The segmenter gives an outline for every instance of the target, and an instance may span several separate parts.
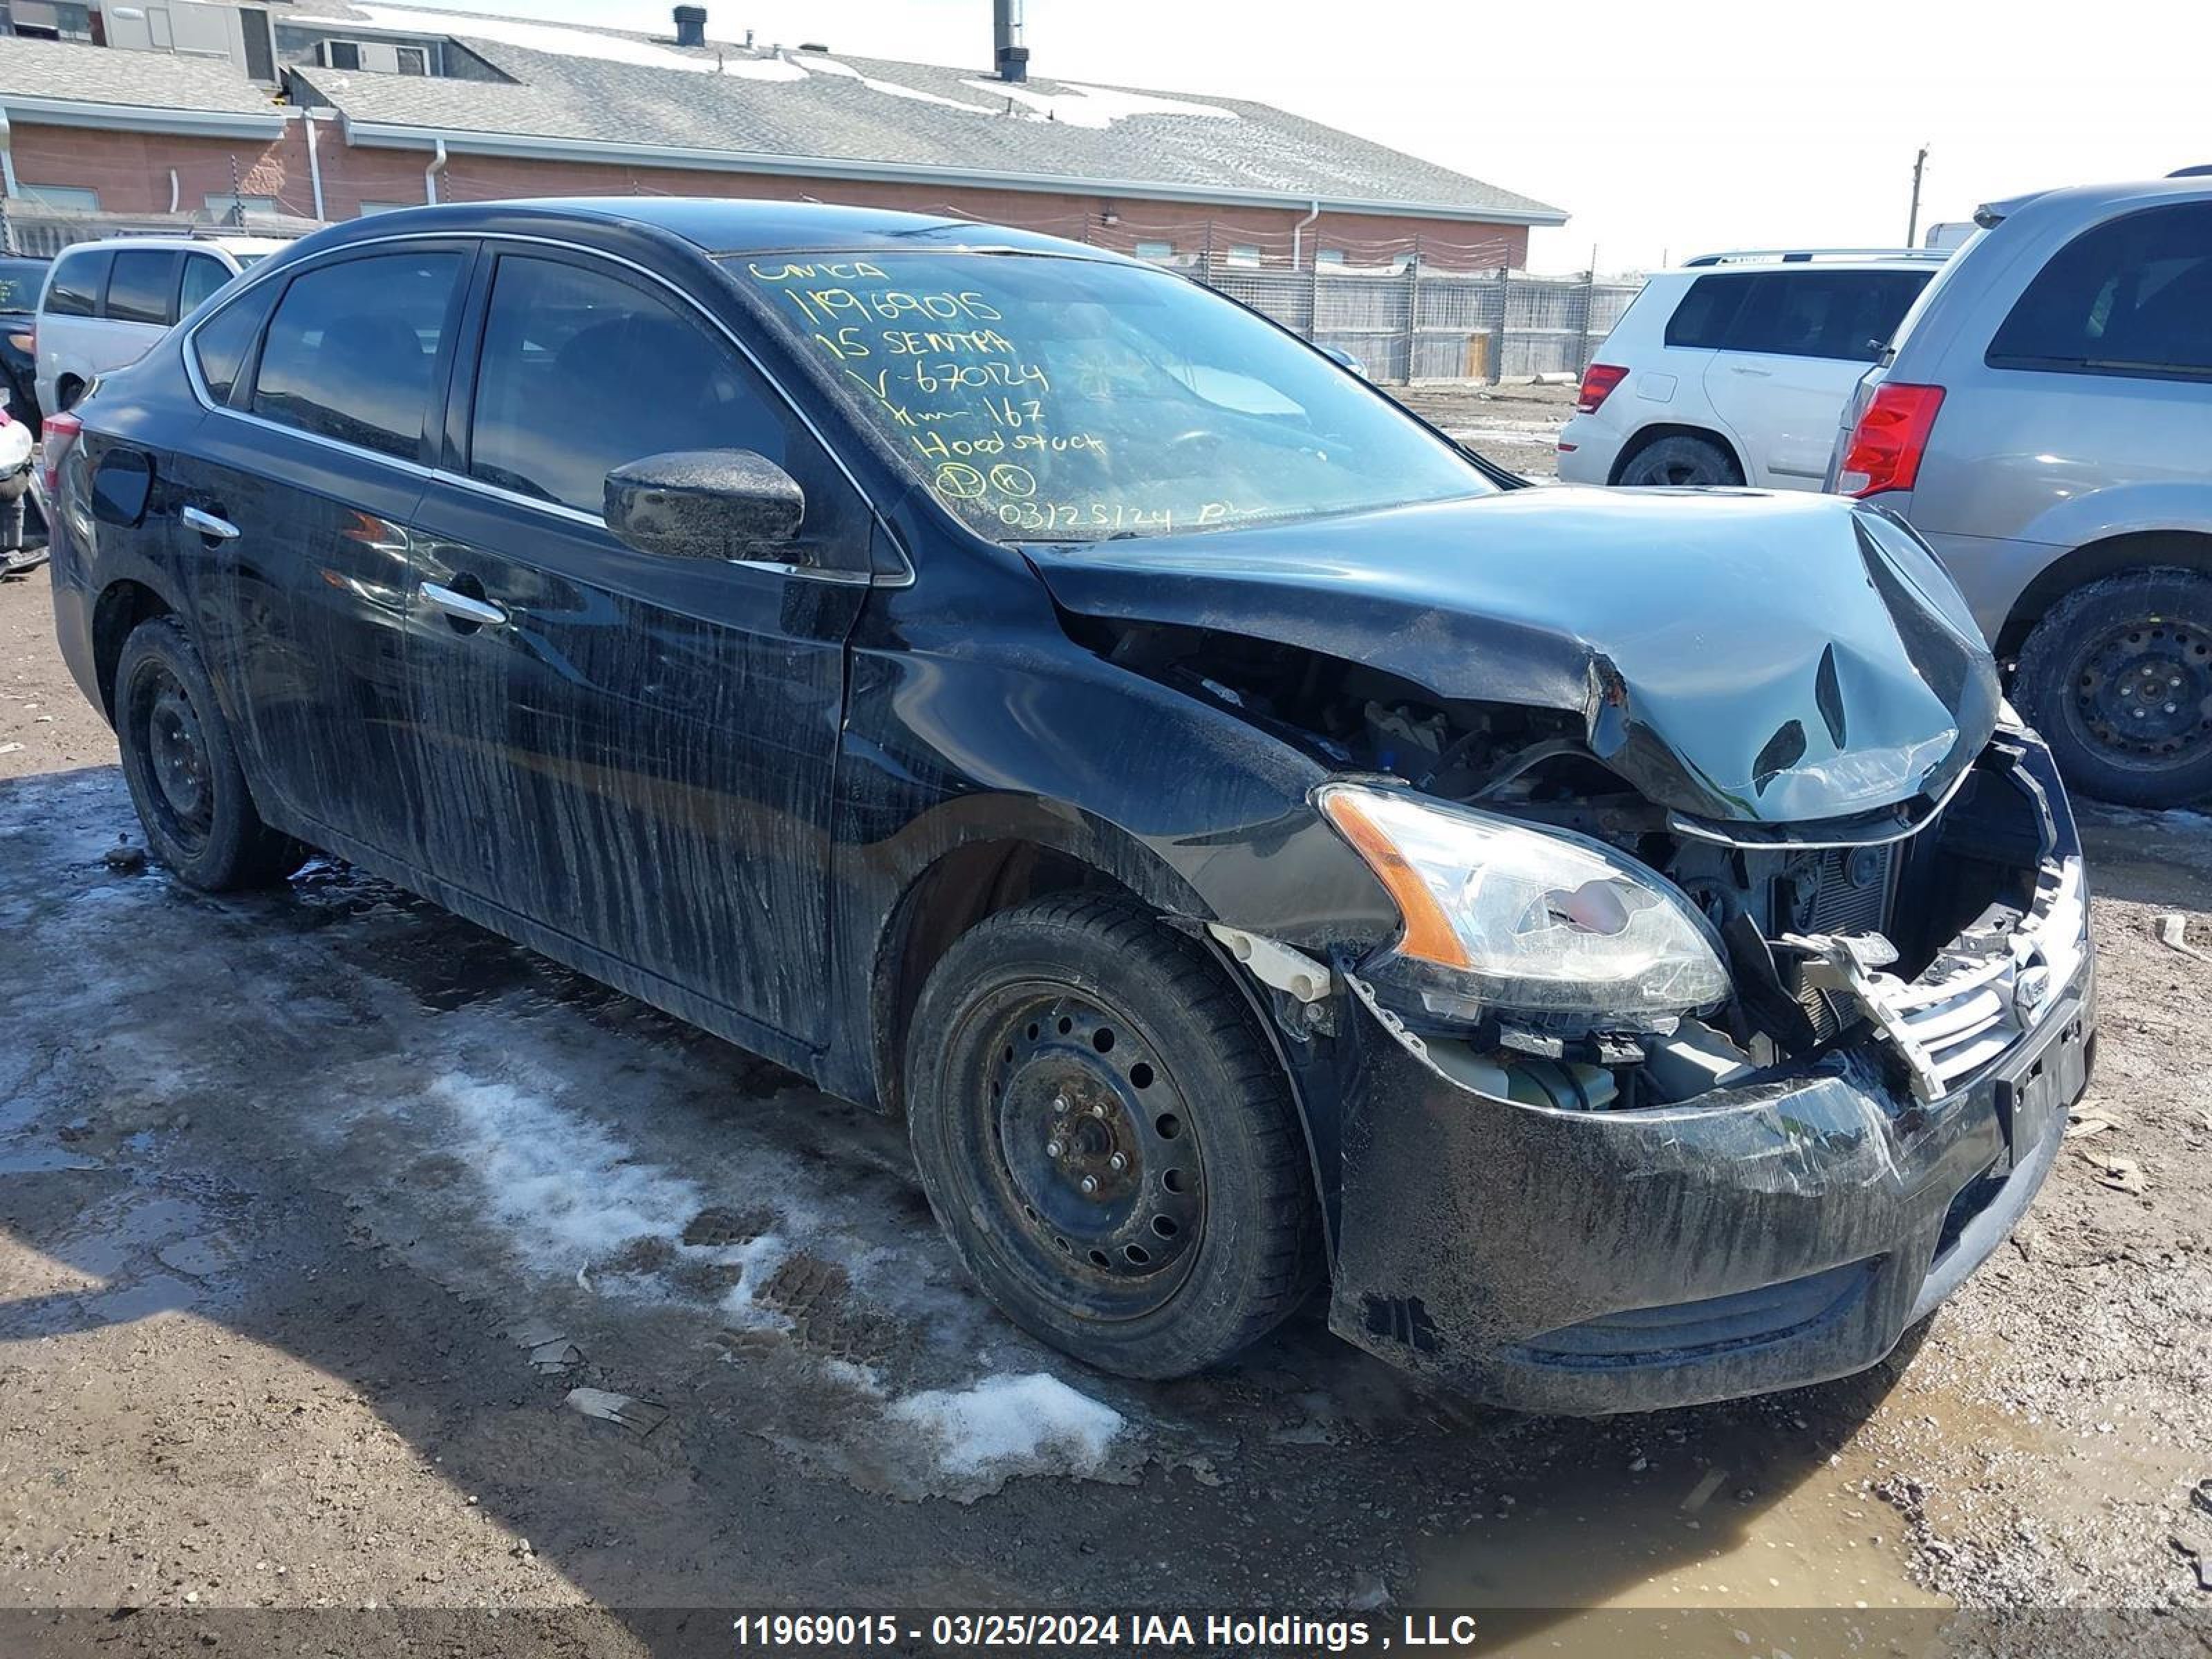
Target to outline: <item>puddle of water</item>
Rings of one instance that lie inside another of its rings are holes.
[[[201,1223],[200,1206],[187,1200],[167,1198],[126,1198],[88,1214],[90,1231],[52,1248],[54,1254],[81,1272],[108,1279],[118,1275],[143,1250],[189,1232]]]
[[[102,1296],[87,1298],[85,1308],[104,1323],[124,1323],[191,1309],[198,1301],[200,1293],[195,1286],[169,1275],[155,1275],[134,1285]]]
[[[1510,1653],[1618,1655],[1626,1610],[1668,1610],[1664,1622],[1639,1613],[1632,1625],[1638,1653],[1713,1653],[1713,1638],[1764,1654],[1778,1648],[1802,1658],[1856,1650],[1865,1638],[1840,1617],[1829,1622],[1832,1645],[1808,1625],[1805,1609],[1944,1608],[1951,1604],[1914,1586],[1905,1571],[1905,1522],[1888,1505],[1857,1489],[1879,1474],[1872,1458],[1845,1445],[1834,1463],[1807,1445],[1807,1435],[1771,1425],[1713,1425],[1687,1445],[1657,1437],[1641,1471],[1626,1464],[1556,1470],[1509,1506],[1494,1503],[1456,1535],[1439,1541],[1418,1561],[1412,1606],[1561,1609],[1557,1617],[1527,1615],[1485,1630],[1480,1649]]]

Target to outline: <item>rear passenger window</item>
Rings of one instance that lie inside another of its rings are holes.
[[[1931,272],[1824,270],[1816,269],[1760,274],[1747,279],[1750,292],[1729,334],[1729,349],[1739,351],[1871,362],[1878,358]]]
[[[210,398],[218,404],[226,404],[268,311],[277,284],[265,283],[224,307],[191,332],[191,344],[195,361]]]
[[[483,483],[596,515],[604,510],[604,477],[617,466],[649,455],[684,450],[747,448],[775,461],[796,477],[808,498],[800,546],[832,542],[856,525],[857,500],[821,449],[731,344],[683,308],[617,276],[568,263],[510,254],[499,262],[487,314],[474,400],[468,471]]]
[[[95,314],[113,255],[105,250],[88,252],[66,252],[58,260],[49,281],[42,307],[48,315],[89,317]]]
[[[1669,319],[1665,333],[1665,343],[1670,347],[1711,349],[1722,348],[1746,295],[1750,279],[1741,276],[1709,275],[1695,279]]]
[[[184,258],[179,303],[179,316],[189,315],[198,306],[229,280],[233,273],[219,260],[207,254],[188,253]]]
[[[178,255],[167,250],[123,250],[114,253],[112,276],[106,295],[105,314],[112,320],[166,326],[175,319],[171,310]]]
[[[437,351],[447,325],[463,259],[457,252],[425,252],[363,257],[307,270],[289,282],[270,321],[251,401],[253,412],[304,430],[410,460],[418,459]]]
[[[2191,203],[2144,210],[2099,226],[2075,238],[2044,267],[2008,314],[1987,350],[1990,367],[2154,378],[2212,378],[2212,203]]]

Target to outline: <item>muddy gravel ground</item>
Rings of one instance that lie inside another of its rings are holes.
[[[318,863],[276,892],[210,900],[108,853],[137,835],[109,737],[58,666],[42,572],[0,586],[0,1651],[74,1634],[84,1652],[369,1652],[362,1608],[480,1609],[409,1652],[627,1654],[657,1644],[656,1609],[752,1604],[1537,1607],[1485,1627],[1486,1642],[1533,1652],[1936,1652],[1980,1638],[1942,1610],[2119,1610],[2100,1650],[2204,1652],[2212,1551],[2212,963],[2157,941],[2153,918],[2179,909],[2212,951],[2212,817],[2097,813],[2093,823],[2103,1016],[2100,1067],[2075,1137],[2021,1234],[1889,1362],[1860,1378],[1732,1406],[1590,1423],[1510,1416],[1422,1392],[1301,1317],[1229,1371],[1164,1387],[1091,1375],[1021,1336],[966,1287],[911,1178],[899,1130],[345,867]],[[2042,1612],[2051,1652],[2081,1648],[2081,1626]]]
[[[1571,414],[1577,388],[1571,385],[1539,386],[1523,382],[1487,386],[1465,381],[1386,388],[1399,402],[1499,465],[1536,481],[1553,481],[1557,476],[1556,437],[1559,428]]]

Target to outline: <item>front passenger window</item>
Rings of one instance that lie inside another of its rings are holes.
[[[463,263],[458,252],[428,252],[369,256],[310,269],[291,280],[270,322],[250,406],[259,416],[310,432],[406,459],[418,460],[433,375]]]
[[[683,307],[611,274],[558,260],[507,254],[500,259],[489,305],[474,398],[468,472],[484,483],[598,516],[604,511],[604,478],[611,469],[648,455],[688,450],[747,449],[779,464],[799,481],[808,501],[799,542],[823,565],[853,565],[851,550],[837,545],[856,532],[858,498],[763,380],[728,343]]]

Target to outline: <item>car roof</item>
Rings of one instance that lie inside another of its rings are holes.
[[[1714,276],[1816,272],[1913,271],[1929,276],[1941,268],[1943,261],[1934,258],[1892,256],[1856,258],[1786,259],[1779,257],[1736,259],[1712,264],[1670,266],[1650,275],[1689,279]]]
[[[211,235],[161,234],[104,238],[71,244],[52,257],[57,258],[86,252],[152,249],[217,248],[233,253],[272,253],[292,245],[292,239],[240,234],[234,235]]]
[[[678,237],[710,253],[843,252],[992,249],[1079,257],[1117,263],[1145,264],[1085,244],[1007,227],[944,216],[835,204],[739,198],[659,197],[567,197],[393,210],[343,228],[347,232],[382,236],[417,229],[459,231],[521,217],[574,224],[644,225]]]
[[[2160,179],[2076,185],[2029,192],[1987,203],[1978,210],[1975,221],[1986,228],[2033,207],[2040,218],[2045,212],[2069,216],[2081,212],[2097,213],[2109,207],[2212,199],[2212,177],[2192,175]]]

